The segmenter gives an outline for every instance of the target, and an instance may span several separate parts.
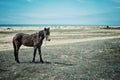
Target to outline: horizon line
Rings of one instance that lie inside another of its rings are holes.
[[[0,26],[120,26],[120,25],[116,25],[118,24],[114,25],[101,24],[0,24]]]

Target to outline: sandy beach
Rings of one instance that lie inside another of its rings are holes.
[[[44,63],[40,63],[40,59],[38,54],[36,55],[36,59],[35,63],[30,62],[32,61],[34,49],[33,49],[29,47],[21,46],[20,50],[19,51],[19,56],[20,64],[17,64],[14,59],[12,39],[15,34],[17,33],[21,33],[32,34],[44,29],[44,27],[40,28],[34,27],[27,27],[21,28],[23,27],[15,28],[7,28],[3,27],[5,28],[0,28],[0,79],[3,80],[32,80],[81,80],[119,80],[120,62],[120,29],[108,29],[97,27],[73,27],[68,28],[68,27],[64,28],[60,27],[54,28],[51,27],[51,41],[49,42],[44,40],[42,48],[41,47],[42,53],[42,57],[44,61]]]
[[[116,29],[106,29],[91,27],[69,27],[71,26],[64,27],[60,26],[62,27],[52,27],[51,30],[51,39],[53,39],[49,42],[48,42],[44,40],[43,46],[56,45],[67,44],[71,43],[82,42],[96,40],[111,39],[116,38],[120,38],[120,31]],[[15,34],[17,33],[21,33],[21,32],[29,34],[35,33],[45,28],[43,27],[13,27],[9,28],[5,27],[1,27],[3,28],[0,28],[0,51],[9,50],[13,49],[12,43],[12,39]],[[22,48],[26,48],[28,47],[22,46]]]

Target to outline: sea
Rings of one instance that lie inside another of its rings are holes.
[[[10,28],[14,27],[18,28],[16,27],[48,27],[59,28],[63,28],[68,27],[66,28],[73,27],[75,28],[76,27],[101,27],[99,28],[104,27],[108,27],[106,26],[115,27],[120,27],[119,25],[88,25],[74,24],[0,24],[0,27]]]

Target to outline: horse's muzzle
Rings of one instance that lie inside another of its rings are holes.
[[[47,41],[51,41],[51,39],[47,39]]]

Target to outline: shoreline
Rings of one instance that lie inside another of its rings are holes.
[[[106,26],[0,26],[0,31],[5,31],[18,30],[39,30],[40,28],[40,30],[45,28],[46,27],[50,27],[52,29],[90,29],[94,28],[95,29],[107,29]],[[109,30],[110,29],[118,29],[119,31],[120,27],[120,26],[110,26]]]

